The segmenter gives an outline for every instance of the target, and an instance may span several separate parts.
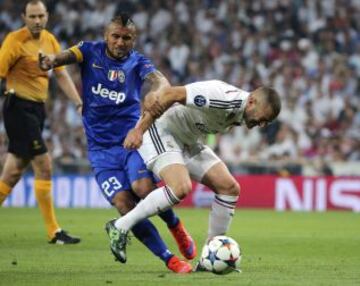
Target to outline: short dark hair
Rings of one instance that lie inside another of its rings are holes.
[[[26,14],[26,9],[28,5],[35,5],[39,3],[42,3],[46,10],[47,10],[47,8],[45,2],[41,0],[29,0],[31,1],[27,1],[23,7],[23,11],[22,12],[25,16]]]
[[[120,13],[120,14],[115,16],[111,19],[110,23],[113,23],[118,24],[124,27],[135,27],[135,25],[131,18],[129,14],[125,13]]]
[[[263,96],[264,99],[266,104],[270,105],[271,108],[273,113],[273,119],[275,119],[279,114],[281,110],[281,102],[280,97],[278,93],[274,88],[270,87],[260,87],[260,91]]]

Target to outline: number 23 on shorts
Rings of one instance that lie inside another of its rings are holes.
[[[101,187],[105,194],[105,195],[109,197],[113,195],[116,191],[121,189],[122,187],[122,185],[115,176],[111,176],[113,177],[110,177],[106,180],[101,183]]]

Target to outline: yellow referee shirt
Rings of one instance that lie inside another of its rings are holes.
[[[46,54],[58,54],[61,50],[60,45],[56,39],[55,36],[46,30],[42,31],[40,36],[38,39],[34,39],[27,27],[22,27],[24,28],[9,33],[5,39],[0,49],[0,78],[6,78],[6,90],[14,89],[17,95],[22,98],[39,102],[43,102],[47,99],[48,93],[48,84],[49,82],[48,73],[41,70],[38,65],[38,56],[39,52]],[[65,69],[63,67],[58,67],[57,70]]]

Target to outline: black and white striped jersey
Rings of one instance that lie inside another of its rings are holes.
[[[187,145],[208,134],[222,133],[227,131],[230,127],[241,124],[243,120],[243,114],[247,99],[250,93],[219,80],[211,80],[192,83],[185,86],[187,95],[185,106],[178,104],[170,108],[159,120],[163,124],[175,135],[179,138]]]

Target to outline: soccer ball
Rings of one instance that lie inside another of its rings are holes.
[[[203,267],[208,271],[218,274],[222,275],[227,274],[233,271],[238,269],[241,259],[241,253],[240,248],[237,242],[233,239],[229,237],[225,236],[215,236],[208,241],[204,246],[202,250],[200,261],[201,266]]]

